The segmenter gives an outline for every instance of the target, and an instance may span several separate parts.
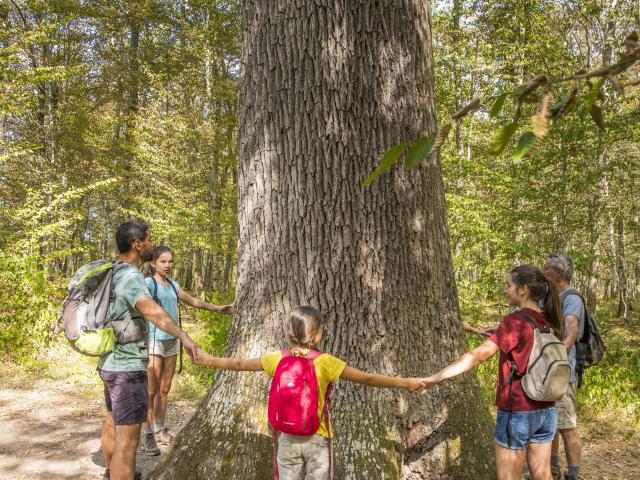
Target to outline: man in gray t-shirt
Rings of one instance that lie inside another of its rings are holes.
[[[118,343],[114,350],[99,360],[98,369],[105,388],[105,401],[107,412],[101,436],[101,443],[106,465],[105,478],[116,480],[128,480],[140,478],[140,474],[135,472],[136,449],[139,443],[142,423],[146,421],[148,402],[146,362],[142,355],[139,342]],[[132,318],[146,319],[163,330],[180,339],[187,353],[193,361],[201,350],[173,320],[166,311],[153,300],[146,285],[144,278],[138,269],[144,262],[150,260],[154,247],[148,225],[136,222],[126,222],[119,227],[115,237],[119,254],[118,260],[131,265],[116,272],[113,279],[115,297],[111,305],[111,318],[116,319],[129,312]]]
[[[581,446],[579,437],[577,433],[576,394],[576,384],[577,380],[576,367],[576,343],[584,331],[585,317],[585,307],[580,296],[570,292],[574,268],[573,260],[566,254],[554,254],[547,259],[544,266],[544,274],[557,285],[562,303],[565,327],[564,343],[567,349],[571,370],[570,383],[564,396],[556,403],[557,419],[557,428],[560,435],[556,434],[552,447],[551,463],[553,479],[560,479],[559,450],[559,436],[563,439],[568,467],[568,471],[563,478],[567,480],[577,480],[579,476],[579,470],[581,459]]]

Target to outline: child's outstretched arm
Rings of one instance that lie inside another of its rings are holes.
[[[354,368],[346,366],[340,376],[341,379],[371,386],[387,388],[403,388],[413,392],[426,388],[426,384],[423,379],[415,378],[394,377],[383,375],[364,372]]]
[[[492,356],[499,351],[498,347],[492,340],[486,340],[483,344],[464,354],[451,364],[441,370],[436,374],[422,380],[426,382],[426,388],[431,388],[435,385],[445,380],[451,379],[468,371]]]
[[[203,352],[198,355],[197,360],[193,363],[209,366],[220,369],[240,371],[262,371],[263,367],[260,358],[245,359],[241,358],[223,358],[215,357],[205,352]]]
[[[233,314],[233,304],[225,305],[222,306],[214,305],[192,296],[183,290],[181,289],[178,293],[178,298],[183,302],[195,308],[206,310],[213,312],[229,315]]]

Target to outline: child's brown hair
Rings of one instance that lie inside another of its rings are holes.
[[[301,347],[310,349],[315,347],[314,339],[323,326],[323,320],[321,312],[312,306],[299,306],[290,311],[284,324],[284,331],[291,346]]]

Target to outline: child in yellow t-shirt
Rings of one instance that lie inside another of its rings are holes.
[[[322,414],[327,387],[340,379],[373,386],[388,388],[404,388],[413,392],[419,391],[427,387],[422,379],[396,377],[367,373],[347,366],[345,362],[327,353],[323,353],[313,360],[318,386],[318,417],[322,419],[315,436],[299,436],[280,433],[277,454],[278,473],[281,480],[299,479],[302,472],[306,470],[306,479],[325,480],[329,477],[331,463],[328,439],[329,433],[333,436],[329,422]],[[310,350],[315,350],[323,336],[323,318],[318,310],[309,306],[302,306],[291,310],[284,323],[284,329],[293,355],[306,355]],[[263,371],[272,378],[283,355],[280,350],[252,359],[230,358],[217,358],[205,353],[199,354],[195,363],[222,369],[244,371]]]

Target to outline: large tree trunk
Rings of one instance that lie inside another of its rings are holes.
[[[321,346],[356,368],[394,375],[413,376],[431,374],[465,350],[450,253],[440,166],[436,158],[410,173],[398,167],[365,191],[359,185],[384,150],[399,141],[411,141],[436,131],[429,2],[418,1],[348,2],[296,2],[244,1],[242,64],[245,68],[240,101],[239,230],[238,272],[235,315],[226,354],[251,358],[286,346],[281,324],[289,308],[301,304],[316,305],[325,314],[327,337]],[[334,391],[335,479],[382,479],[491,478],[493,474],[491,419],[473,373],[426,395],[370,388],[341,381]],[[212,389],[166,459],[151,477],[157,479],[272,479],[272,441],[266,418],[268,379],[263,373],[217,372]]]

